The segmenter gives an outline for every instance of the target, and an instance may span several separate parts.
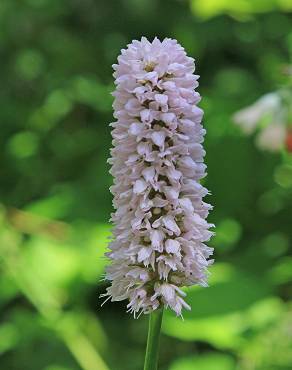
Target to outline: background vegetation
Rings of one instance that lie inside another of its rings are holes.
[[[98,297],[107,287],[101,279],[106,261],[102,257],[105,250],[110,228],[107,221],[111,211],[111,199],[108,189],[111,182],[106,161],[111,143],[109,124],[112,120],[111,95],[113,82],[111,65],[123,47],[135,37],[175,37],[197,61],[197,73],[201,75],[200,87],[207,131],[206,144],[208,172],[207,187],[213,192],[209,201],[216,206],[209,219],[217,225],[217,234],[212,243],[216,250],[216,260],[208,289],[191,289],[189,299],[193,308],[182,321],[169,313],[164,318],[160,370],[292,370],[292,244],[291,226],[292,214],[292,155],[284,151],[277,153],[261,152],[254,144],[254,137],[245,137],[232,121],[232,113],[286,82],[283,67],[292,61],[292,0],[194,0],[190,1],[174,0],[0,0],[0,76],[1,82],[0,99],[1,147],[0,274],[0,369],[7,370],[137,370],[142,367],[146,338],[147,316],[134,321],[125,311],[125,303],[109,303],[101,308]]]

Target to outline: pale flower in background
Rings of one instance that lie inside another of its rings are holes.
[[[239,125],[246,134],[250,134],[254,131],[261,120],[266,117],[270,118],[271,122],[276,119],[279,114],[281,114],[281,101],[280,97],[277,92],[273,92],[265,95],[260,98],[253,104],[247,107],[242,109],[234,114],[233,118],[235,123]]]
[[[279,151],[284,148],[287,134],[287,109],[279,92],[273,92],[264,95],[253,104],[235,113],[233,117],[234,122],[240,127],[245,134],[250,134],[258,129],[258,133],[256,137],[256,144],[261,149],[274,152]]]
[[[286,127],[282,124],[271,124],[261,130],[258,135],[256,139],[256,143],[260,149],[272,151],[278,151],[282,149],[284,145],[286,136]]]

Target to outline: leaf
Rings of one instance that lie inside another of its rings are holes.
[[[199,340],[208,342],[218,348],[237,348],[241,346],[245,340],[242,334],[249,324],[247,313],[250,308],[258,302],[264,299],[270,295],[270,288],[262,282],[250,276],[236,270],[229,265],[218,263],[213,269],[213,275],[210,282],[211,286],[207,288],[194,287],[187,290],[188,294],[186,300],[191,305],[192,310],[184,313],[184,321],[178,319],[171,313],[167,311],[164,318],[163,327],[163,331],[167,334],[174,337],[185,340]]]
[[[0,326],[0,354],[2,354],[7,351],[12,349],[13,348],[17,345],[19,334],[18,336],[18,331],[15,325],[11,323],[5,323]]]
[[[253,14],[270,12],[276,9],[279,9],[283,11],[287,11],[291,10],[291,4],[288,0],[281,2],[274,0],[267,1],[253,0],[248,0],[233,2],[229,0],[206,0],[202,1],[198,0],[191,0],[191,7],[194,14],[203,18],[210,18],[220,14],[228,14],[234,17],[240,19],[247,19]]]
[[[233,370],[236,368],[234,359],[230,356],[222,354],[212,353],[202,355],[183,358],[177,360],[170,366],[169,370],[192,370],[196,369],[201,370]]]
[[[62,190],[55,194],[38,200],[33,202],[26,207],[25,210],[46,218],[53,219],[59,219],[67,216],[70,211],[75,196],[72,191],[69,187],[64,187]]]
[[[185,317],[188,318],[212,316],[215,316],[234,312],[248,308],[251,304],[266,296],[267,292],[266,287],[256,284],[254,280],[247,277],[237,276],[236,280],[215,285],[203,290],[203,289],[194,290],[190,293],[188,301],[192,308],[192,312],[186,312]]]
[[[251,306],[255,302],[267,296],[271,290],[267,284],[259,279],[234,270],[229,272],[228,280],[215,283],[210,282],[210,287],[206,288],[194,287],[187,290],[188,295],[187,300],[192,307],[191,311],[185,313],[185,318],[199,318],[222,315],[243,310]],[[221,266],[212,269],[214,275],[221,270],[216,270]]]
[[[239,313],[202,319],[192,320],[180,320],[176,317],[171,317],[167,314],[165,315],[162,329],[164,333],[173,337],[188,341],[193,341],[195,340],[207,342],[219,349],[235,349],[244,344],[243,338],[241,338],[243,327]]]

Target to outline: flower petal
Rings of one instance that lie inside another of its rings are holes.
[[[143,180],[137,180],[134,185],[133,190],[134,193],[137,194],[143,193],[147,187],[147,183]]]
[[[174,232],[175,234],[179,235],[181,232],[173,217],[170,215],[163,217],[162,221],[165,227],[169,230]]]
[[[180,243],[177,241],[172,239],[168,239],[167,241],[166,239],[165,246],[167,253],[178,254],[180,250]]]
[[[162,147],[164,145],[166,134],[164,131],[156,131],[152,133],[151,137],[155,145],[158,145],[156,146]]]

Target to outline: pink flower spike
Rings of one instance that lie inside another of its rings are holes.
[[[135,40],[118,56],[118,64],[114,65],[115,88],[114,97],[114,116],[116,120],[112,125],[113,148],[109,162],[114,180],[114,184],[110,189],[113,195],[113,204],[116,210],[111,219],[114,225],[113,237],[106,255],[112,262],[106,269],[106,277],[111,283],[103,297],[107,297],[113,301],[128,300],[127,310],[138,316],[142,313],[148,314],[164,306],[170,308],[180,317],[183,309],[192,309],[184,300],[186,294],[181,288],[194,285],[207,286],[208,268],[213,249],[205,245],[213,234],[209,229],[213,226],[206,221],[211,206],[203,201],[203,197],[208,194],[208,190],[200,184],[200,179],[206,175],[206,167],[203,162],[205,153],[202,143],[206,132],[201,123],[203,112],[197,105],[201,97],[195,90],[198,85],[198,76],[193,74],[195,69],[194,61],[175,40],[169,39],[149,41],[144,37],[139,41]]]

